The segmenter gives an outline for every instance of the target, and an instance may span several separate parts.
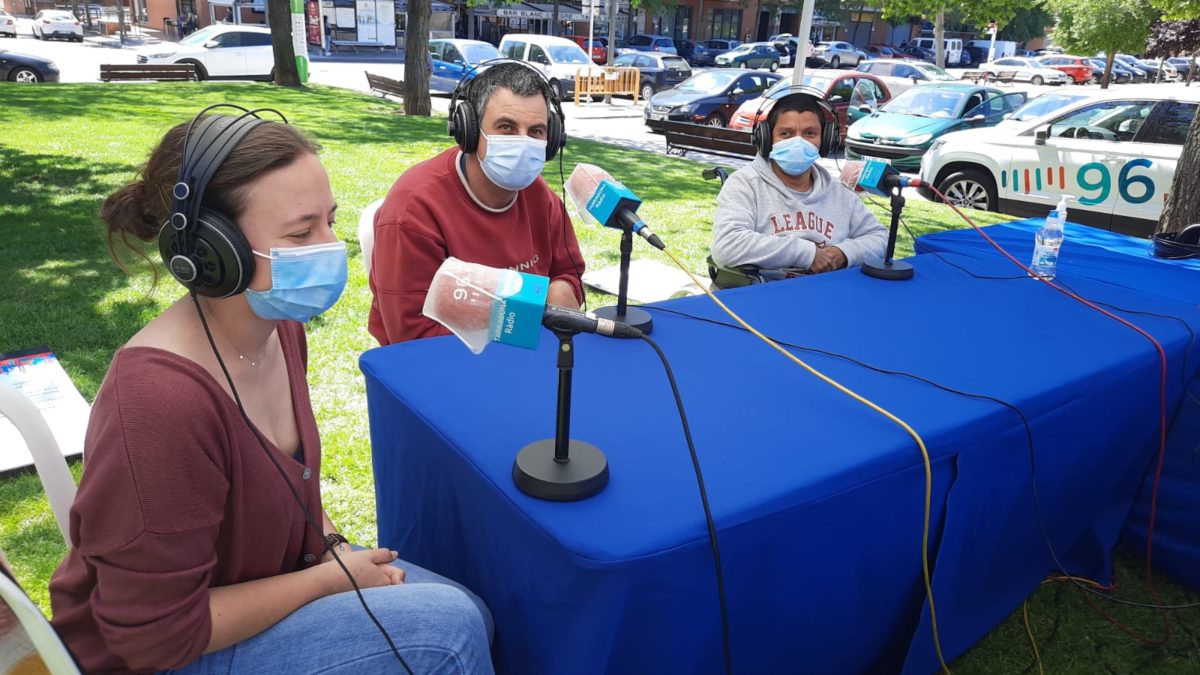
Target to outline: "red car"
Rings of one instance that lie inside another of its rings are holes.
[[[595,36],[592,40],[592,47],[590,51],[592,60],[595,64],[602,65],[607,64],[607,39]],[[587,47],[588,40],[587,36],[568,35],[564,37],[577,43],[585,52],[589,51]]]
[[[907,57],[900,53],[890,46],[880,45],[871,45],[865,48],[870,58],[874,59],[883,58],[895,58],[900,59]]]
[[[845,138],[846,130],[853,122],[867,114],[859,110],[859,106],[867,105],[875,109],[891,99],[892,95],[887,85],[876,76],[856,71],[839,71],[824,69],[805,71],[804,86],[824,91],[824,98],[832,103],[838,115],[841,126],[841,139]],[[791,78],[784,78],[769,89],[764,96],[745,101],[734,114],[727,128],[751,131],[756,123],[767,117],[775,99],[791,85]]]
[[[1036,59],[1044,66],[1064,72],[1071,76],[1076,85],[1089,82],[1093,78],[1094,69],[1087,58],[1067,55],[1047,55]]]

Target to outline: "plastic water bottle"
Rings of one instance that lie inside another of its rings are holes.
[[[1059,252],[1064,238],[1064,226],[1067,215],[1066,201],[1069,197],[1063,196],[1056,208],[1049,213],[1044,225],[1035,235],[1035,246],[1030,267],[1034,275],[1046,279],[1053,279],[1056,273],[1056,269]]]

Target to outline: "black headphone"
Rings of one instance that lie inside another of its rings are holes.
[[[479,144],[481,115],[482,111],[477,111],[468,97],[471,87],[477,78],[471,77],[479,68],[509,62],[519,64],[538,74],[545,84],[544,92],[549,106],[547,129],[546,161],[550,161],[566,144],[567,140],[564,127],[564,116],[559,99],[548,77],[543,72],[524,61],[508,58],[498,58],[479,63],[465,72],[453,91],[449,109],[448,135],[453,137],[462,150],[469,155],[476,152]]]
[[[1177,259],[1200,258],[1200,222],[1188,226],[1176,233],[1161,233],[1153,235],[1153,256],[1168,259]]]
[[[789,93],[774,102],[776,108],[793,97],[803,97],[803,100],[810,103],[820,111],[821,135],[820,144],[818,148],[820,156],[826,157],[833,151],[840,139],[840,121],[835,108],[821,94],[802,91],[789,88]],[[757,121],[752,131],[752,143],[761,157],[768,160],[773,144],[773,132],[769,113],[764,117],[762,113],[769,99],[765,96],[756,116]]]
[[[225,160],[253,129],[267,122],[256,115],[260,112],[274,113],[287,123],[283,114],[273,109],[250,110],[233,104],[216,104],[203,109],[190,123],[185,139],[177,180],[172,189],[171,214],[159,231],[159,248],[162,259],[173,276],[188,289],[200,295],[222,298],[235,295],[245,290],[255,272],[255,259],[249,243],[232,218],[217,210],[202,206],[206,188]],[[241,115],[205,115],[214,108],[231,108],[241,111]]]

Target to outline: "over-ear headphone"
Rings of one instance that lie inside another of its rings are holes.
[[[1177,233],[1161,233],[1153,235],[1153,255],[1160,258],[1174,259],[1200,258],[1200,223],[1195,223],[1187,226]]]
[[[221,298],[243,293],[255,272],[255,258],[247,239],[231,217],[215,209],[203,207],[203,200],[207,186],[229,155],[252,130],[265,122],[256,115],[260,112],[274,113],[287,123],[282,113],[272,109],[251,110],[232,104],[216,104],[201,111],[190,123],[185,139],[177,180],[172,189],[171,214],[159,231],[159,248],[162,259],[173,276],[188,289],[200,295]],[[240,115],[205,115],[215,108],[231,108],[241,111]]]
[[[840,139],[840,121],[835,108],[822,95],[806,92],[793,91],[773,102],[776,108],[794,97],[801,97],[820,111],[821,135],[819,149],[820,156],[826,157],[833,151]],[[764,116],[763,112],[768,100],[765,96],[756,116],[757,121],[752,131],[752,142],[760,156],[765,159],[769,157],[773,144],[773,132],[769,113]]]
[[[470,76],[482,67],[490,67],[504,63],[516,63],[536,73],[544,82],[544,91],[548,104],[546,161],[550,161],[566,144],[567,140],[564,127],[564,116],[559,99],[546,74],[524,61],[508,58],[500,58],[482,62],[467,70],[457,84],[452,94],[449,111],[448,135],[453,137],[462,150],[468,154],[476,152],[479,144],[482,111],[476,111],[468,95],[477,77]]]

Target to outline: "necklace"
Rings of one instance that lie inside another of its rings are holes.
[[[247,356],[231,339],[224,335],[224,331],[220,330],[227,341],[234,349],[238,353],[239,361],[248,362],[251,367],[256,367],[264,362],[270,351],[272,345],[272,341],[269,337],[260,353],[256,356]],[[210,313],[214,323],[220,329],[220,322],[215,312]],[[271,334],[274,335],[274,329]]]

